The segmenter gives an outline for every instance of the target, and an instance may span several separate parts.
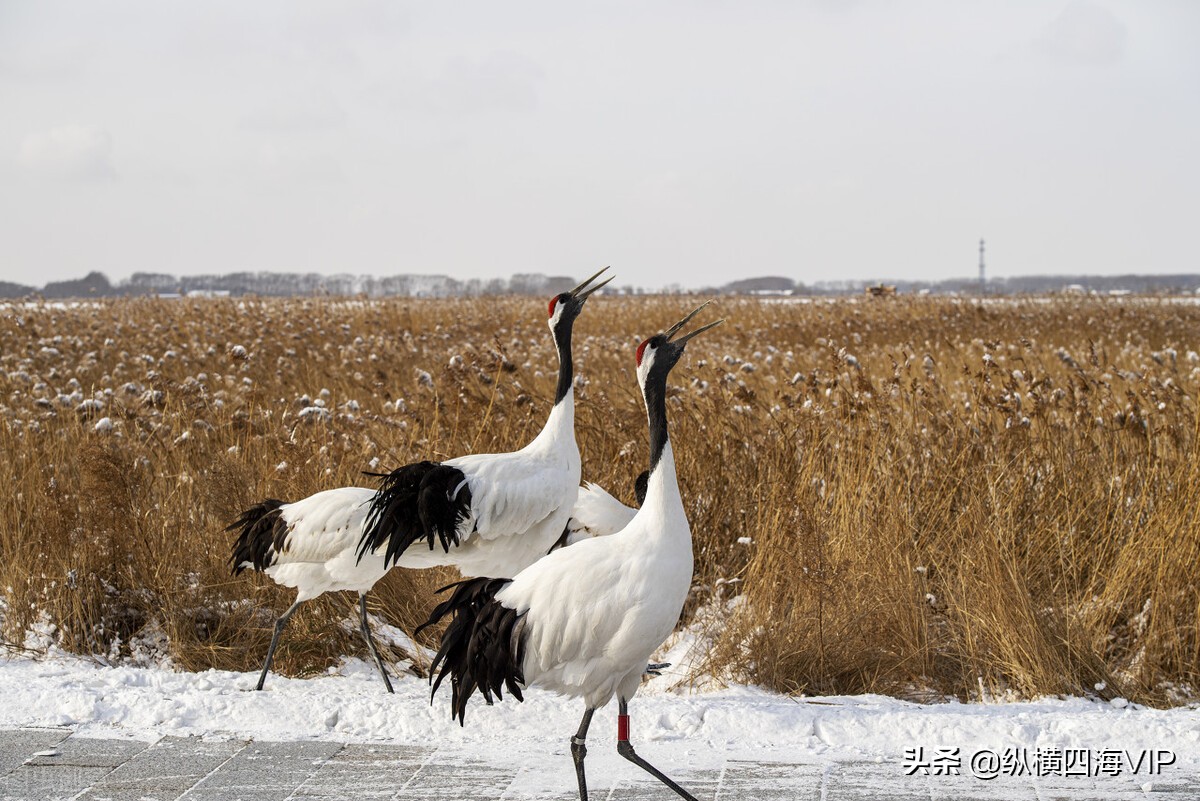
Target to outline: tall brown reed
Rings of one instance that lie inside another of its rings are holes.
[[[694,341],[672,379],[672,434],[695,540],[697,577],[685,619],[702,607],[720,610],[701,672],[793,692],[881,692],[969,697],[1085,692],[1167,704],[1194,696],[1200,670],[1197,403],[1200,306],[1155,299],[1055,298],[989,302],[914,298],[801,302],[720,300],[728,325]],[[438,301],[295,300],[127,300],[77,306],[8,306],[0,310],[0,482],[0,575],[5,639],[20,647],[30,628],[49,621],[61,646],[81,653],[129,655],[155,635],[180,668],[254,668],[289,593],[261,578],[229,577],[227,524],[243,506],[261,497],[299,498],[321,489],[364,482],[361,471],[423,458],[519,447],[540,428],[553,393],[555,358],[538,299]],[[633,478],[646,455],[644,415],[633,374],[632,347],[692,305],[689,298],[594,299],[577,326],[578,433],[586,477],[631,501]],[[312,603],[294,619],[277,665],[287,673],[315,672],[362,646],[345,626],[352,599],[337,596]],[[409,630],[433,604],[430,591],[453,575],[392,571],[375,596],[380,615]]]

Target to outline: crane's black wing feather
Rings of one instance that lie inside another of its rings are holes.
[[[418,627],[417,633],[451,615],[450,621],[442,636],[439,649],[431,665],[431,701],[445,678],[450,676],[452,691],[452,715],[464,725],[466,704],[473,693],[478,689],[488,704],[503,697],[503,688],[519,701],[523,701],[524,616],[500,603],[495,596],[511,580],[482,577],[467,580],[442,588],[439,593],[453,588],[452,596],[435,607],[427,622]]]
[[[230,561],[233,575],[237,575],[248,565],[259,572],[271,566],[276,554],[286,550],[288,529],[280,514],[280,508],[285,503],[277,499],[267,499],[244,511],[225,531],[240,531],[239,535],[234,544]]]
[[[357,552],[359,558],[384,546],[385,565],[393,565],[407,549],[419,540],[427,540],[430,551],[439,543],[446,553],[459,544],[458,526],[470,516],[472,495],[462,470],[432,461],[423,461],[401,467],[389,473],[366,473],[380,479],[378,491],[372,499]]]

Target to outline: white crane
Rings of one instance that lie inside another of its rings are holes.
[[[298,589],[295,601],[277,620],[256,689],[262,690],[281,633],[292,615],[302,603],[329,591],[350,589],[359,593],[360,631],[389,693],[393,692],[392,684],[370,634],[365,595],[387,571],[381,557],[357,561],[355,552],[373,490],[349,487],[320,492],[294,503],[268,499],[247,509],[226,530],[240,532],[234,544],[231,560],[234,576],[248,568],[264,573],[279,584]]]
[[[677,482],[673,453],[667,432],[665,393],[668,374],[680,357],[688,340],[723,321],[712,322],[672,342],[672,337],[701,309],[697,309],[668,330],[643,342],[637,349],[637,374],[647,408],[650,437],[650,470],[645,502],[627,526],[610,536],[586,539],[548,555],[511,578],[474,578],[451,585],[452,595],[433,610],[426,627],[451,616],[430,672],[434,694],[448,674],[452,682],[452,714],[464,723],[467,700],[478,689],[489,703],[505,689],[522,701],[522,687],[539,686],[585,700],[586,710],[571,744],[581,801],[588,801],[584,765],[586,734],[595,710],[618,697],[617,752],[655,776],[682,797],[696,801],[687,791],[636,754],[630,742],[628,703],[639,686],[648,658],[674,629],[689,591],[693,568],[691,534]]]
[[[574,433],[573,366],[571,356],[571,330],[588,297],[612,278],[589,287],[607,267],[574,288],[549,300],[549,322],[560,361],[555,401],[543,430],[523,449],[510,453],[469,455],[441,462],[421,461],[383,475],[379,490],[351,487],[322,491],[292,504],[270,499],[247,509],[227,530],[239,532],[230,561],[235,575],[248,567],[266,574],[277,583],[298,589],[296,600],[277,621],[256,689],[262,689],[282,630],[300,603],[332,590],[358,591],[362,634],[389,692],[393,689],[371,637],[367,619],[365,595],[392,565],[416,568],[453,564],[466,577],[485,573],[511,577],[546,553],[564,528],[578,493],[581,465]]]
[[[592,537],[608,536],[622,530],[633,520],[638,510],[623,504],[599,485],[592,482],[586,482],[579,488],[579,495],[563,533],[549,551],[554,551]],[[635,496],[639,508],[644,503],[647,489],[649,474],[648,470],[639,474],[635,480]],[[648,676],[660,676],[663,669],[670,667],[671,663],[649,663],[644,673]]]

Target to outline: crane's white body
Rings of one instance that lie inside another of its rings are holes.
[[[693,572],[691,534],[678,488],[669,441],[659,465],[650,476],[645,503],[622,530],[609,536],[586,539],[551,554],[524,570],[495,595],[500,604],[524,614],[525,657],[522,668],[526,685],[543,687],[570,696],[583,698],[589,710],[604,705],[616,694],[627,700],[636,692],[650,657],[674,629],[687,596]]]
[[[574,433],[573,389],[553,409],[542,432],[523,449],[510,453],[470,455],[443,462],[464,472],[472,494],[471,513],[458,529],[460,544],[447,551],[419,542],[407,549],[397,564],[412,569],[452,564],[465,576],[487,575],[504,578],[513,576],[545,555],[561,535],[577,497],[582,465]]]
[[[523,449],[509,453],[468,455],[443,462],[464,472],[473,498],[470,515],[459,527],[459,543],[447,552],[437,545],[431,550],[423,539],[407,549],[396,564],[409,568],[425,568],[443,565],[455,566],[465,576],[486,575],[505,578],[515,575],[544,555],[563,532],[579,491],[581,463],[574,435],[573,390],[553,408],[541,433]],[[280,517],[289,529],[285,548],[275,553],[274,562],[263,571],[280,585],[296,588],[301,602],[334,590],[368,591],[386,572],[383,551],[367,552],[359,561],[356,552],[375,491],[367,488],[349,487],[324,491],[280,507]]]
[[[578,490],[578,496],[567,523],[567,535],[564,544],[568,546],[589,538],[608,536],[622,530],[634,519],[637,509],[624,505],[600,486],[591,482],[587,482]]]
[[[346,487],[319,492],[304,499],[280,507],[280,517],[289,530],[284,550],[274,552],[274,562],[262,571],[280,585],[297,589],[297,602],[304,602],[329,591],[348,590],[366,594],[387,571],[382,554],[367,553],[360,562],[356,557],[356,550],[374,491],[366,488]]]

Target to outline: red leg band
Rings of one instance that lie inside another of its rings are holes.
[[[618,731],[617,735],[618,741],[628,741],[630,736],[629,715],[618,715]]]

